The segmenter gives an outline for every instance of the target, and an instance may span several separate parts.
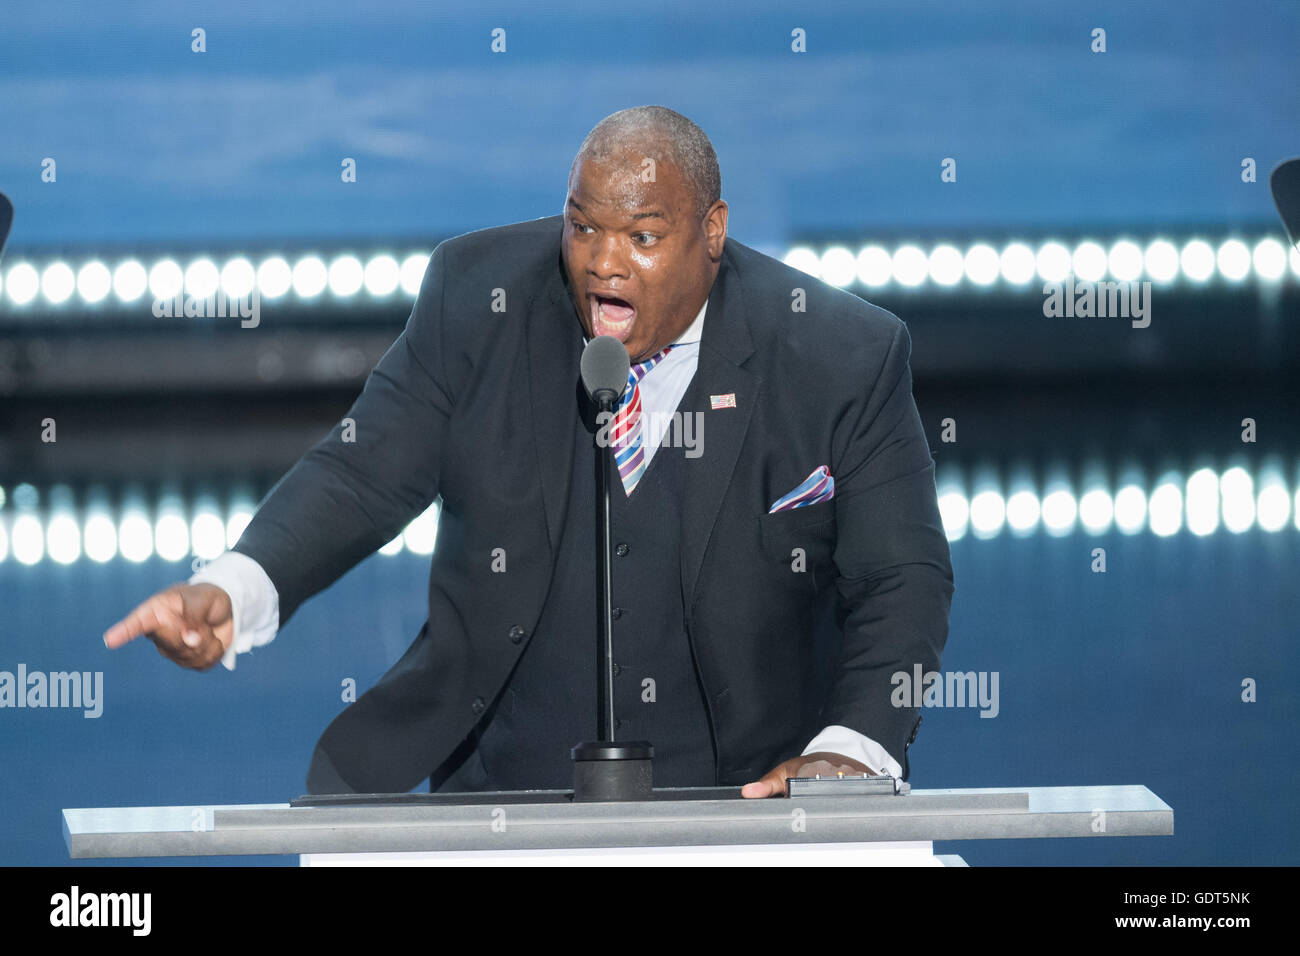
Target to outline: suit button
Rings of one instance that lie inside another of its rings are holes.
[[[480,697],[474,699],[471,709],[474,715],[481,715],[485,709],[485,701]]]
[[[615,677],[619,676],[622,669],[620,664],[614,663],[612,669],[613,673]]]
[[[518,625],[515,625],[510,629],[509,634],[510,639],[513,643],[518,644],[522,641],[526,634],[525,629]]]
[[[625,543],[619,543],[615,549],[615,553],[619,556],[625,556],[629,553],[630,547]]]
[[[620,619],[623,613],[623,609],[619,607],[615,607],[611,609],[611,615],[614,620]]]

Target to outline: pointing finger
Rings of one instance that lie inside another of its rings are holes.
[[[144,634],[157,634],[165,637],[164,630],[170,630],[176,634],[182,629],[179,614],[179,608],[170,608],[167,595],[163,594],[151,598],[139,605],[132,613],[105,632],[103,641],[111,649],[115,649]]]

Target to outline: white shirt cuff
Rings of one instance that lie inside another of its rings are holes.
[[[230,596],[232,611],[233,637],[231,645],[222,658],[222,664],[228,670],[234,670],[236,655],[269,643],[277,633],[279,625],[278,592],[262,567],[256,561],[241,553],[228,551],[209,562],[189,579],[189,584],[210,583],[223,589]]]
[[[831,725],[822,730],[805,748],[803,755],[818,752],[836,753],[853,759],[865,765],[878,774],[892,776],[901,780],[902,771],[900,766],[879,743],[849,728],[839,725]]]

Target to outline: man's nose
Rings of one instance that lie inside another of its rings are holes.
[[[620,246],[619,238],[614,235],[606,235],[599,240],[593,248],[589,268],[593,275],[603,280],[627,275],[627,261]]]

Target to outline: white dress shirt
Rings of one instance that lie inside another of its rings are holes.
[[[234,638],[221,663],[229,670],[234,670],[236,655],[266,644],[274,638],[279,626],[278,593],[263,569],[255,560],[237,552],[224,552],[189,578],[189,583],[211,583],[225,590],[231,599]],[[666,430],[696,372],[707,303],[707,299],[693,322],[675,341],[672,350],[639,382],[643,419],[643,449],[647,468],[656,451]],[[901,767],[879,743],[847,727],[832,724],[815,736],[802,753],[826,752],[841,754],[858,761],[876,772],[901,777]]]

